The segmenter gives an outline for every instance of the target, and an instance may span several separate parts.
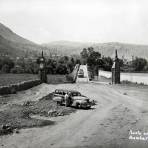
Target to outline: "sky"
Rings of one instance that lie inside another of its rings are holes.
[[[106,42],[120,42],[142,44],[148,44],[148,10],[147,8],[148,4],[148,0],[0,0],[0,22],[2,23],[11,29],[16,33],[28,39],[37,43],[46,43],[54,41],[64,40],[86,42],[97,42],[101,43]]]

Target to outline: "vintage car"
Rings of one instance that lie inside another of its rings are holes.
[[[58,104],[63,105],[61,104],[65,105],[65,94],[67,93],[69,94],[71,98],[71,102],[70,106],[72,106],[78,108],[91,108],[91,103],[89,98],[83,95],[81,95],[81,93],[77,91],[73,90],[72,90],[56,89],[53,96],[53,100]]]

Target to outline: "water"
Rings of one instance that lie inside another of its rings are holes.
[[[127,79],[127,81],[140,83],[147,84],[148,86],[148,73],[121,73],[121,77],[120,75],[121,81],[126,81]],[[103,76],[107,78],[111,78],[111,72],[104,71],[100,70],[99,73],[100,76]]]

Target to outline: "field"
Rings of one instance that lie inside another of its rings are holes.
[[[65,75],[47,75],[49,85],[50,84],[57,84],[66,83],[67,82],[66,79]]]
[[[23,81],[34,80],[39,78],[38,75],[28,74],[0,74],[0,86],[4,86],[12,84],[15,84]],[[48,83],[53,84],[63,83],[66,82],[66,79],[64,75],[50,75],[46,76],[48,77]]]
[[[4,86],[12,84],[15,84],[23,81],[34,80],[38,78],[38,76],[37,75],[29,74],[0,74],[0,86]]]

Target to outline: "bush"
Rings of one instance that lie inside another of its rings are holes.
[[[10,72],[12,73],[21,74],[19,73],[24,73],[24,69],[21,67],[20,66],[12,68]]]
[[[8,65],[6,63],[4,66],[3,64],[1,71],[4,73],[9,73],[10,71],[10,69]]]
[[[66,76],[66,80],[69,82],[74,82],[74,78],[71,74],[67,74]]]
[[[14,64],[13,60],[9,59],[11,58],[6,57],[1,59],[0,60],[0,68],[2,72],[9,73],[11,68],[15,67],[14,66]]]
[[[56,73],[61,74],[67,74],[68,73],[67,68],[64,64],[60,64],[58,65],[57,65],[56,69]]]
[[[132,65],[136,72],[137,71],[143,71],[147,65],[147,60],[143,58],[140,58],[136,57],[136,59],[132,61]]]

